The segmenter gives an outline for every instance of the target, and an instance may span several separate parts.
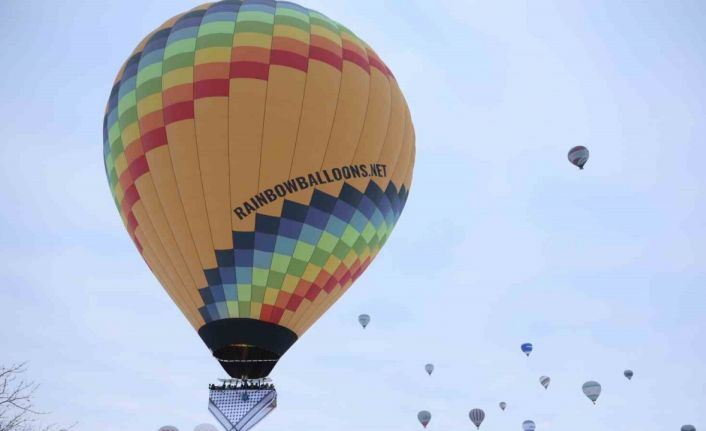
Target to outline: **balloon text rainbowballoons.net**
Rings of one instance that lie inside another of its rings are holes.
[[[165,22],[138,45],[118,73],[108,101],[104,121],[103,158],[111,192],[126,229],[150,269],[226,371],[233,377],[259,378],[268,375],[281,356],[334,303],[365,270],[388,239],[404,207],[412,179],[415,151],[415,135],[409,110],[395,78],[371,47],[342,25],[317,12],[292,3],[267,0],[227,0],[196,7]]]

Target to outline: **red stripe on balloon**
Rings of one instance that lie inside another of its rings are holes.
[[[125,210],[125,214],[127,214],[131,211],[132,207],[140,198],[139,192],[138,192],[136,187],[134,184],[128,188],[125,193],[123,200],[123,205]]]
[[[132,176],[135,181],[143,175],[149,171],[149,166],[147,162],[146,157],[143,155],[134,160],[129,166],[128,168]]]
[[[342,64],[343,60],[341,56],[326,49],[314,46],[310,46],[309,58],[313,60],[317,60],[332,66],[340,71],[342,68]]]
[[[354,51],[347,49],[343,49],[343,60],[351,62],[359,66],[368,73],[370,73],[370,65],[367,60]]]
[[[270,64],[275,65],[279,65],[289,67],[300,70],[304,72],[308,71],[308,60],[305,56],[295,53],[288,51],[275,49],[271,51]]]
[[[287,304],[286,308],[291,311],[296,311],[301,303],[303,299],[304,298],[296,294],[291,296]]]
[[[283,309],[276,307],[271,311],[270,320],[273,323],[279,323],[283,315],[284,311]]]
[[[194,98],[197,99],[208,97],[227,97],[229,94],[229,79],[210,79],[208,80],[196,81],[194,84]]]
[[[179,121],[190,119],[194,119],[194,109],[192,101],[182,102],[168,106],[163,109],[165,126]]]
[[[165,128],[159,128],[142,135],[142,142],[143,148],[146,153],[151,150],[162,146],[167,144],[167,138]]]
[[[231,79],[236,78],[250,78],[263,80],[267,80],[269,76],[269,64],[254,62],[239,61],[231,63],[230,76]]]

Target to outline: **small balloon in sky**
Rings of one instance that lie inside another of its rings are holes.
[[[535,431],[536,427],[534,422],[531,420],[525,420],[522,425],[523,431]]]
[[[583,146],[576,146],[571,149],[568,153],[568,160],[574,165],[582,169],[588,160],[589,156],[589,152],[587,148]]]
[[[371,319],[369,315],[367,314],[361,314],[360,316],[359,314],[358,320],[362,327],[365,329],[369,323]]]
[[[417,417],[419,421],[423,426],[425,428],[426,428],[431,419],[431,413],[425,410],[423,410],[418,413]]]
[[[425,370],[430,376],[434,370],[434,365],[430,363],[429,363],[424,366]]]
[[[539,380],[541,385],[546,389],[547,389],[549,385],[551,380],[550,377],[546,376],[541,376]]]
[[[634,374],[632,370],[628,369],[624,371],[624,376],[630,381]]]
[[[211,424],[205,423],[198,425],[194,428],[194,431],[218,431],[217,427]]]
[[[503,411],[505,410],[507,406],[506,402],[501,402],[500,401],[499,406]]]
[[[684,425],[681,427],[681,431],[696,431],[696,428],[692,425]]]
[[[158,431],[179,431],[177,427],[169,425],[165,425],[165,426],[160,427]]]
[[[521,345],[521,348],[522,352],[526,354],[526,356],[529,356],[533,349],[533,345],[530,343],[525,343]]]
[[[469,417],[472,423],[479,429],[479,428],[485,417],[485,412],[481,409],[475,408],[469,411]]]
[[[582,389],[584,394],[595,404],[601,392],[601,386],[598,382],[592,381],[588,381],[583,384]]]

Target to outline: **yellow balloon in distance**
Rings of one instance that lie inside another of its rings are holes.
[[[409,110],[393,74],[368,45],[343,26],[321,14],[289,2],[228,0],[200,6],[169,20],[142,41],[121,69],[110,94],[104,121],[104,161],[110,187],[125,226],[150,269],[228,373],[234,377],[265,377],[288,348],[339,298],[372,261],[390,235],[407,200],[414,165],[415,137]]]

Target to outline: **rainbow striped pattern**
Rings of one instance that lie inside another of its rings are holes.
[[[323,15],[290,2],[261,0],[227,0],[205,5],[171,19],[145,39],[125,63],[111,91],[104,120],[104,165],[114,199],[129,234],[156,276],[196,329],[210,321],[231,317],[246,317],[281,324],[300,334],[316,320],[368,266],[387,239],[406,203],[414,159],[414,137],[408,110],[390,70],[369,47],[346,28]],[[386,164],[391,172],[387,178],[357,178],[299,192],[265,208],[243,221],[232,216],[233,208],[264,188],[306,172],[342,165],[341,161]],[[295,97],[276,89],[301,86]],[[327,141],[319,137],[319,121],[328,130]],[[338,93],[324,91],[319,83],[339,87]],[[317,102],[315,91],[334,96]],[[249,142],[258,142],[251,164]],[[355,93],[364,83],[365,99]],[[328,116],[306,114],[320,109]],[[377,93],[383,84],[387,93]],[[311,138],[301,137],[311,129]]]
[[[219,266],[205,271],[209,286],[200,290],[205,306],[200,310],[206,322],[229,317],[250,317],[250,301],[264,304],[259,319],[278,324],[285,310],[296,311],[305,299],[313,302],[322,290],[330,294],[336,286],[348,285],[360,276],[385,242],[400,215],[407,197],[406,190],[397,191],[391,186],[384,192],[372,180],[364,194],[349,185],[344,185],[339,196],[333,196],[315,190],[310,205],[303,205],[290,201],[285,202],[281,217],[272,217],[258,214],[255,232],[234,232],[234,250],[217,250]]]

